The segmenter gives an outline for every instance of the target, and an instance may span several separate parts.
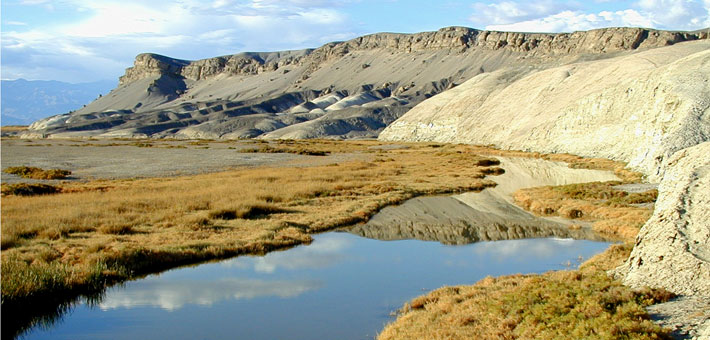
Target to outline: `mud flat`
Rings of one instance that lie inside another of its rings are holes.
[[[249,141],[235,141],[223,142],[176,140],[40,140],[2,139],[2,168],[25,165],[49,169],[58,168],[72,171],[72,180],[144,178],[190,175],[214,172],[237,168],[265,166],[306,166],[325,165],[349,160],[366,158],[366,156],[342,153],[322,157],[281,153],[240,153],[241,149],[254,147],[256,143]],[[18,176],[2,173],[2,183],[29,182]]]

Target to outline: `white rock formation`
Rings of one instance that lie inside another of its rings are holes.
[[[424,101],[388,127],[380,135],[381,140],[408,140],[486,144],[493,144],[500,148],[529,150],[543,152],[564,152],[586,156],[607,158],[629,162],[630,166],[648,175],[651,180],[657,181],[662,175],[662,162],[675,152],[707,140],[710,136],[710,42],[703,41],[675,45],[609,59],[576,63],[540,71],[531,67],[509,68],[479,75],[458,87]]]
[[[637,243],[628,260],[618,271],[625,284],[635,287],[661,287],[678,294],[703,296],[710,299],[710,214],[710,142],[706,142],[678,152],[665,162],[666,170],[659,187],[659,197],[652,217],[641,230],[637,238]]]

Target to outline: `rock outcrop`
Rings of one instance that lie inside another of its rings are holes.
[[[602,60],[582,62],[541,70],[534,67],[507,68],[478,75],[460,86],[423,102],[381,132],[380,139],[391,140],[430,141],[481,144],[492,144],[501,148],[556,153],[563,152],[592,157],[600,157],[628,162],[629,166],[648,175],[652,181],[662,177],[663,162],[675,152],[710,139],[710,41],[685,43]]]
[[[645,174],[650,181],[660,182],[658,200],[652,217],[642,228],[630,258],[615,274],[632,287],[661,287],[692,300],[706,301],[710,296],[710,41],[696,41],[600,60],[588,60],[545,69],[530,66],[510,67],[480,74],[460,86],[422,102],[389,126],[380,135],[380,139],[394,141],[429,141],[494,145],[501,148],[554,153],[571,153],[584,156],[608,158],[628,162],[629,166]],[[710,319],[686,321],[695,334],[706,334],[710,328]]]
[[[141,54],[121,78],[119,87],[78,111],[41,120],[32,125],[25,137],[121,137],[234,138],[256,137],[271,138],[307,138],[322,137],[339,138],[374,137],[391,122],[423,100],[450,89],[479,74],[487,75],[511,68],[534,70],[545,69],[576,61],[598,59],[695,40],[708,38],[708,32],[672,32],[633,28],[612,28],[561,34],[493,32],[460,27],[450,27],[438,31],[413,34],[378,33],[342,42],[330,43],[316,49],[262,53],[244,53],[195,61],[181,60],[153,54]]]
[[[702,296],[710,300],[710,141],[678,152],[665,162],[666,170],[659,187],[659,197],[652,217],[641,230],[637,238],[637,243],[625,265],[617,270],[617,275],[622,278],[625,284],[635,287],[646,286],[664,288],[677,294]]]

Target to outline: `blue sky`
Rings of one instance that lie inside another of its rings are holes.
[[[144,52],[153,52],[184,59],[197,59],[246,51],[268,51],[317,47],[327,42],[350,39],[365,34],[387,31],[409,33],[434,30],[449,26],[464,26],[482,29],[514,31],[564,32],[614,26],[638,26],[674,30],[693,30],[710,27],[710,0],[559,1],[545,0],[538,1],[384,0],[183,0],[176,1],[157,0],[1,0],[2,79],[57,80],[71,82],[86,82],[104,79],[117,79],[132,62],[135,55]]]

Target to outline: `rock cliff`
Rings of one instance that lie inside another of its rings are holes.
[[[385,129],[379,137],[384,140],[409,140],[485,144],[492,144],[502,148],[555,153],[561,152],[626,161],[633,168],[647,174],[651,180],[658,181],[663,174],[663,162],[675,152],[710,139],[710,40],[675,45],[607,59],[581,62],[541,70],[535,67],[507,68],[478,75],[456,88],[424,101]]]
[[[438,31],[413,34],[378,33],[342,42],[330,43],[316,49],[260,53],[244,53],[195,61],[182,60],[148,53],[137,56],[133,67],[127,69],[116,89],[76,112],[47,118],[32,125],[26,137],[144,137],[209,138],[307,138],[322,137],[339,138],[374,137],[386,126],[417,104],[426,99],[458,85],[475,76],[513,68],[529,70],[549,68],[581,60],[601,59],[708,37],[708,32],[672,32],[633,28],[613,28],[561,34],[495,32],[451,26]]]
[[[642,228],[630,258],[615,274],[632,287],[661,287],[691,299],[708,300],[710,292],[710,40],[684,43],[596,60],[586,60],[548,68],[533,66],[508,67],[480,74],[457,87],[422,102],[389,126],[380,135],[380,139],[394,141],[429,141],[494,145],[501,148],[554,153],[571,153],[584,156],[608,158],[628,162],[629,166],[645,174],[650,181],[659,182],[659,195],[652,218]],[[710,330],[710,320],[695,322],[696,333]]]
[[[678,152],[665,162],[666,170],[659,187],[659,198],[656,204],[654,214],[641,230],[638,236],[636,246],[624,266],[619,269],[617,275],[623,278],[624,283],[634,287],[662,287],[678,294],[697,295],[710,299],[710,142],[706,142]]]

